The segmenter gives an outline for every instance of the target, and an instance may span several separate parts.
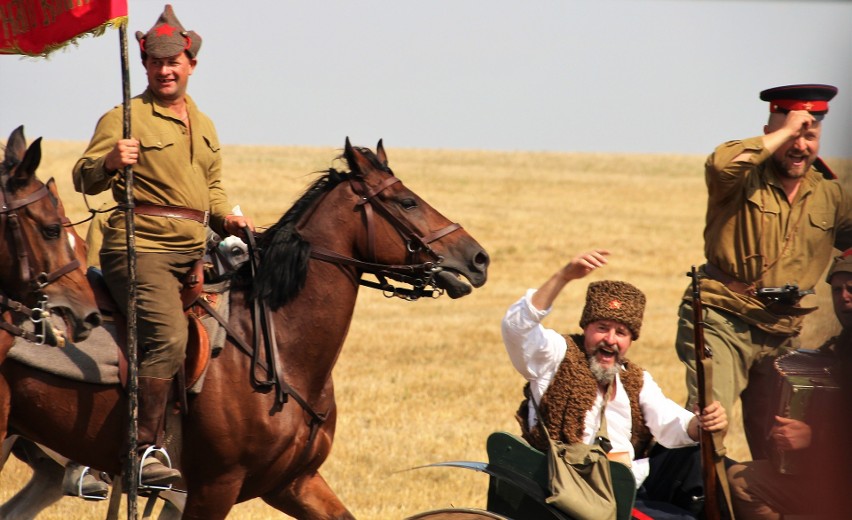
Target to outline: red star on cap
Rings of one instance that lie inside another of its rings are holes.
[[[172,36],[177,29],[176,27],[173,27],[167,24],[162,24],[156,28],[156,36]]]
[[[616,299],[609,302],[609,308],[612,309],[620,309],[623,303]]]

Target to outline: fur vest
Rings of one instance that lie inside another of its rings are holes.
[[[597,393],[598,384],[591,372],[585,352],[578,346],[583,344],[583,335],[565,336],[567,347],[566,354],[549,386],[542,397],[539,408],[545,419],[548,430],[554,439],[567,443],[575,443],[582,442],[585,416],[593,407]],[[639,396],[643,383],[643,369],[627,359],[624,363],[624,369],[619,374],[620,380],[629,398],[632,424],[631,441],[637,458],[644,458],[649,450],[653,438],[646,425],[639,404]],[[531,397],[529,383],[524,388],[524,398],[515,417],[521,426],[523,439],[543,452],[549,445],[541,428],[537,426],[530,431],[529,424],[528,402]]]

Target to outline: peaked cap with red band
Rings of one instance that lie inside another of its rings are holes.
[[[139,43],[142,54],[156,58],[165,58],[177,55],[186,51],[190,58],[196,58],[202,42],[201,38],[195,31],[186,31],[176,17],[171,4],[166,4],[162,13],[152,28],[146,34],[138,30],[135,35]]]
[[[824,115],[829,111],[828,102],[837,94],[838,89],[832,85],[814,84],[800,84],[777,87],[765,90],[760,93],[760,99],[769,102],[770,113],[786,113],[793,110],[806,110],[814,115]]]

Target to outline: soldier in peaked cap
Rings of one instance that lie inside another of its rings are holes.
[[[536,426],[542,417],[551,436],[566,443],[593,443],[603,413],[611,446],[610,458],[628,465],[636,479],[646,492],[637,499],[637,508],[655,518],[661,513],[653,501],[667,501],[676,494],[668,471],[653,469],[676,464],[690,467],[700,483],[700,463],[696,446],[701,428],[710,431],[723,431],[727,425],[726,411],[717,401],[697,415],[667,398],[649,373],[625,357],[633,342],[639,338],[646,301],[643,292],[628,282],[609,280],[590,282],[579,324],[583,333],[564,336],[540,323],[550,312],[554,301],[567,284],[607,265],[608,250],[598,249],[578,255],[555,273],[536,290],[531,289],[508,309],[502,323],[502,336],[510,359],[516,369],[527,381],[524,391],[525,397],[517,413],[523,436],[533,446],[545,451],[549,444],[542,429]],[[690,496],[680,495],[684,502],[677,502],[681,512],[700,504]],[[650,453],[651,438],[670,450],[658,449]],[[539,403],[540,418],[530,400]],[[674,503],[665,505],[671,511]]]
[[[169,4],[146,33],[136,33],[148,82],[147,90],[131,100],[131,139],[122,139],[122,107],[116,107],[101,118],[88,147],[73,169],[74,188],[90,195],[110,189],[116,202],[125,202],[126,181],[123,174],[125,167],[132,167],[136,181],[134,188],[137,269],[138,335],[140,339],[138,433],[138,445],[140,456],[159,442],[165,409],[174,376],[184,360],[188,333],[179,293],[182,280],[204,253],[208,225],[222,237],[254,229],[250,219],[233,213],[222,183],[221,147],[213,122],[199,110],[187,92],[188,81],[195,69],[202,40],[196,32],[185,30]],[[104,277],[118,305],[126,313],[128,280],[125,215],[120,205],[109,217],[104,227],[100,259]],[[167,485],[178,480],[181,474],[153,457],[143,457],[140,473],[143,485]]]
[[[742,401],[744,428],[753,459],[767,458],[767,426],[771,424],[769,396],[775,358],[798,347],[804,316],[816,309],[808,297],[832,257],[834,248],[844,250],[852,245],[852,200],[818,156],[823,119],[829,110],[828,102],[838,93],[833,85],[807,84],[771,88],[760,93],[760,99],[769,102],[769,118],[762,135],[723,143],[707,158],[705,169],[708,197],[704,235],[706,263],[702,266],[700,287],[706,315],[704,320],[705,342],[713,353],[714,396],[729,410],[738,398]],[[685,366],[690,405],[696,401],[697,396],[691,300],[691,290],[687,288],[680,310],[676,349]]]

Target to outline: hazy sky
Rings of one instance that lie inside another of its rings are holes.
[[[342,147],[346,135],[356,144],[371,147],[382,137],[387,147],[705,154],[722,141],[760,134],[769,109],[757,96],[764,88],[793,83],[830,83],[841,89],[824,124],[822,156],[852,156],[852,1],[632,0],[420,0],[246,0],[172,0],[175,12],[186,29],[197,31],[204,38],[197,67],[188,92],[215,121],[222,141],[228,144],[310,145]],[[100,114],[121,101],[119,37],[116,29],[99,38],[87,38],[45,60],[0,55],[0,133],[4,138],[18,124],[25,124],[28,138],[88,140]],[[159,0],[129,0],[132,94],[139,94],[146,83],[133,33],[151,28],[166,2]]]

